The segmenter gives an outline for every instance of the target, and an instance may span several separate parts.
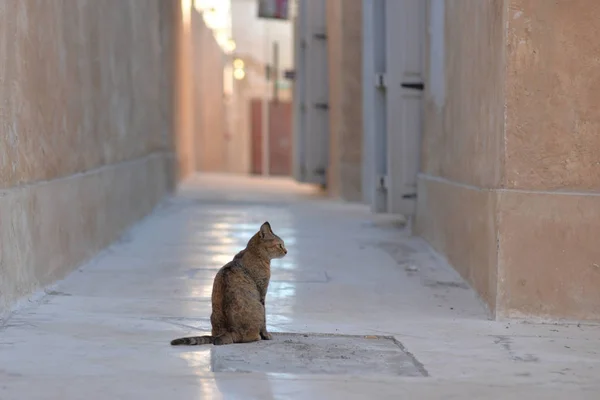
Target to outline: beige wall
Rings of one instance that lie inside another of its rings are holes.
[[[328,171],[328,191],[334,196],[350,201],[362,202],[362,100],[362,0],[327,0],[327,36],[329,79],[330,151]]]
[[[426,238],[434,247],[448,258],[450,262],[478,291],[491,308],[495,310],[497,279],[495,196],[486,190],[498,187],[501,180],[503,158],[504,116],[504,7],[503,0],[455,0],[445,2],[445,20],[444,39],[445,53],[444,98],[442,104],[426,84],[423,144],[421,174],[419,179],[418,210],[416,232]],[[426,69],[427,81],[431,82],[434,69]],[[430,52],[426,50],[428,66]]]
[[[173,45],[177,62],[175,101],[176,119],[175,137],[180,180],[195,172],[218,172],[227,170],[226,138],[225,123],[226,119],[224,101],[223,69],[225,64],[225,57],[212,32],[206,25],[201,15],[193,8],[188,9],[187,13],[183,13],[180,7],[175,7],[178,13],[175,19],[175,28],[176,41]],[[161,2],[162,7],[168,7],[168,2]]]
[[[499,195],[499,277],[505,284],[499,292],[500,313],[508,315],[532,314],[583,319],[600,319],[600,248],[595,241],[600,235],[600,107],[600,73],[598,57],[600,53],[600,4],[593,0],[562,0],[551,2],[540,0],[511,0],[508,9],[505,146],[506,152],[504,187],[508,189]]]
[[[181,154],[181,140],[173,140],[173,104],[174,44],[178,37],[174,24],[179,13],[172,2],[124,0],[86,1],[82,0],[24,1],[0,0],[0,107],[0,317],[15,301],[60,278],[113,241],[132,223],[147,214],[174,185],[174,150]]]
[[[224,105],[223,70],[225,63],[224,53],[216,41],[211,30],[205,24],[201,15],[194,10],[192,14],[193,61],[191,66],[194,82],[193,106],[196,161],[196,170],[206,172],[224,171],[226,167],[225,128],[225,109]]]
[[[428,87],[426,95],[422,174],[419,180],[419,199],[416,231],[427,239],[474,286],[497,317],[533,316],[552,318],[600,319],[600,251],[593,241],[600,233],[599,180],[595,155],[600,151],[600,138],[597,134],[600,122],[596,85],[600,78],[597,66],[599,18],[600,6],[593,0],[562,0],[551,2],[543,0],[447,0],[445,4],[445,100],[439,106]]]
[[[197,166],[196,151],[196,114],[195,109],[197,80],[194,79],[194,38],[192,32],[192,19],[193,13],[192,9],[182,10],[180,2],[175,0],[172,4],[180,4],[173,7],[175,11],[173,23],[175,27],[174,32],[174,41],[170,47],[174,49],[175,71],[175,90],[173,98],[175,111],[175,118],[174,122],[175,132],[174,140],[177,153],[177,171],[179,179],[184,179],[196,171]],[[160,2],[166,7],[166,2]]]

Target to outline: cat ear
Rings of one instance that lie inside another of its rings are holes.
[[[268,221],[267,221],[262,224],[262,225],[259,232],[261,238],[265,238],[267,235],[272,234],[273,234],[271,227]]]

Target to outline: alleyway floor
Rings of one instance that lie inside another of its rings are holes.
[[[541,324],[491,321],[475,294],[422,240],[411,237],[393,217],[372,215],[365,207],[323,199],[315,189],[276,179],[266,180],[207,174],[187,180],[176,196],[164,202],[154,213],[127,232],[120,241],[16,312],[0,329],[0,400],[71,399],[516,399],[600,399],[600,326],[580,324]],[[265,219],[286,242],[289,252],[285,259],[274,261],[267,302],[268,322],[274,341],[226,346],[170,347],[171,338],[210,332],[210,297],[214,273],[237,253]]]

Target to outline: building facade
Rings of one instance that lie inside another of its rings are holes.
[[[217,91],[223,75],[220,54],[191,1],[124,1],[94,2],[75,0],[40,2],[0,0],[0,18],[7,23],[0,25],[0,83],[3,89],[0,95],[0,256],[0,320],[16,303],[66,275],[118,238],[131,225],[149,213],[176,185],[179,180],[187,178],[206,162],[212,149],[201,145],[202,136],[211,126],[203,121],[206,114],[218,119],[218,105],[208,103],[202,91]],[[216,89],[198,83],[207,76],[214,78]],[[214,61],[197,70],[195,59]]]
[[[318,181],[310,171],[324,169],[321,180],[334,196],[367,202],[375,212],[402,214],[410,219],[414,233],[428,241],[476,290],[494,317],[600,320],[600,248],[593,243],[600,232],[600,136],[600,109],[596,107],[600,80],[598,58],[600,44],[595,39],[600,28],[600,5],[593,0],[374,0],[299,0],[297,18],[297,86],[306,86],[296,92],[296,178],[301,181]],[[324,101],[317,98],[320,90],[312,77],[317,74],[328,83]],[[315,9],[326,10],[322,21]],[[327,107],[314,107],[321,100]]]

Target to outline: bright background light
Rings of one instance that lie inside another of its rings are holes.
[[[223,50],[228,53],[235,49],[235,42],[231,41],[232,34],[231,0],[194,0],[194,7],[197,12],[201,13],[208,28],[212,30],[216,40]]]
[[[236,68],[233,73],[233,75],[236,80],[240,80],[244,79],[245,75],[246,75],[244,70]]]
[[[243,60],[241,59],[235,59],[233,62],[233,64],[236,69],[240,69],[244,68],[245,65]]]

